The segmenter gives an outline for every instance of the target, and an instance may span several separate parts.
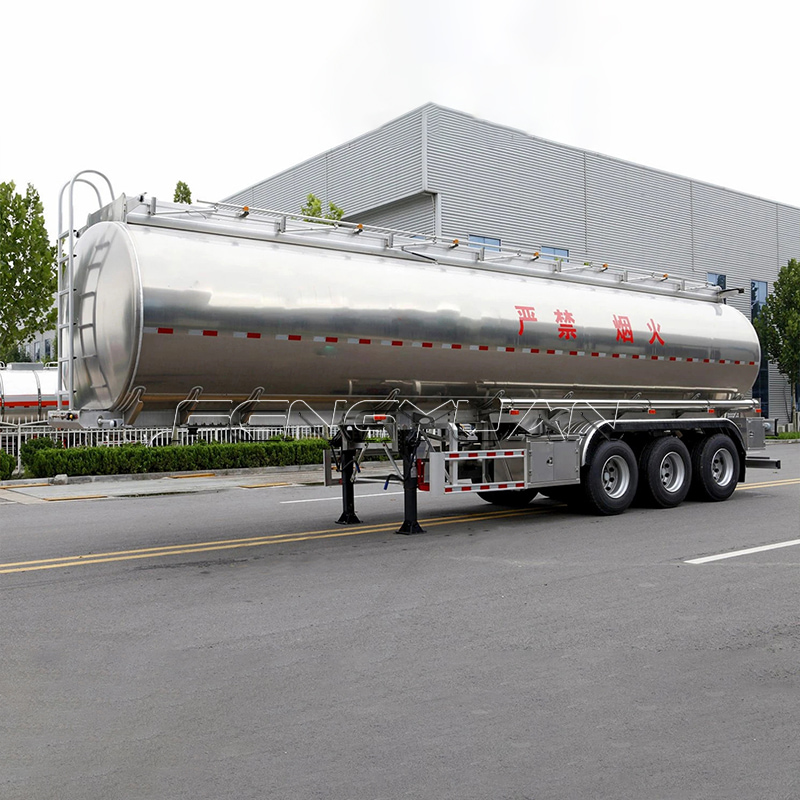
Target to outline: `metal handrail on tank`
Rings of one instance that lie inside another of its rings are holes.
[[[58,368],[57,409],[62,410],[65,406],[64,399],[68,400],[66,406],[69,411],[74,411],[74,358],[73,329],[76,323],[74,316],[73,278],[74,274],[74,253],[77,231],[75,227],[74,188],[76,183],[86,184],[93,189],[97,198],[98,208],[103,208],[101,192],[93,182],[81,176],[88,175],[97,175],[105,181],[112,203],[114,199],[113,188],[108,178],[103,174],[95,170],[84,170],[79,172],[68,182],[64,184],[59,195],[59,208],[57,242],[58,312],[57,332],[58,350]],[[68,188],[67,229],[64,229],[64,195]]]
[[[696,290],[719,295],[722,288],[706,281],[674,276],[649,270],[606,262],[599,264],[589,261],[578,264],[570,264],[557,256],[550,259],[542,257],[540,251],[500,246],[491,248],[492,256],[487,256],[487,247],[477,247],[462,239],[339,220],[335,221],[272,209],[267,209],[222,202],[201,201],[197,202],[208,206],[212,212],[219,211],[235,212],[238,219],[251,219],[258,216],[276,218],[279,231],[283,233],[287,232],[286,220],[317,223],[317,230],[305,229],[305,233],[317,233],[329,235],[339,229],[346,230],[353,234],[368,232],[387,236],[387,249],[400,249],[410,254],[414,253],[407,248],[428,245],[443,246],[449,250],[466,247],[477,262],[496,264],[513,259],[526,259],[532,261],[539,261],[552,266],[552,273],[565,275],[586,270],[599,273],[611,272],[624,284],[633,284],[646,282],[674,284],[677,290],[685,292]],[[394,242],[396,236],[412,238],[413,242],[399,245]],[[162,214],[175,212],[152,212]],[[300,233],[299,229],[291,233]]]

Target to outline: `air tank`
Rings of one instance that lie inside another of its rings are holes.
[[[409,238],[402,247],[394,237],[308,225],[293,232],[247,219],[185,221],[144,214],[92,224],[77,241],[74,280],[75,408],[119,410],[140,387],[145,409],[173,407],[199,385],[205,398],[245,399],[256,387],[264,387],[264,397],[304,399],[317,404],[397,393],[405,398],[484,400],[502,391],[514,397],[725,399],[747,394],[757,374],[760,354],[755,330],[740,312],[720,301],[712,288],[687,291],[685,283],[636,279],[600,268],[543,263],[533,257],[504,258],[456,244],[435,247]]]

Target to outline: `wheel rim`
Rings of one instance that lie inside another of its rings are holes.
[[[661,483],[663,487],[667,492],[674,493],[681,489],[686,479],[686,470],[684,462],[678,453],[670,452],[664,456],[661,462],[659,471]]]
[[[719,448],[714,454],[711,460],[711,475],[714,482],[720,486],[726,486],[734,479],[734,460],[732,455],[728,449],[724,448]]]
[[[611,457],[603,464],[602,475],[602,484],[603,490],[608,497],[617,499],[624,496],[630,486],[631,474],[630,468],[626,460],[621,456],[616,455]]]

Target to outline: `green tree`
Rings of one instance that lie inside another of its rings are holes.
[[[31,362],[31,358],[26,348],[22,344],[18,343],[11,347],[5,348],[5,349],[0,360],[9,363],[14,363]]]
[[[173,201],[177,203],[181,203],[192,204],[192,195],[189,187],[185,182],[178,180],[174,193]]]
[[[323,213],[322,206],[322,201],[312,193],[307,195],[306,204],[301,207],[301,212],[306,219],[322,219],[334,221],[341,220],[344,214],[344,210],[332,202],[329,203],[329,207],[327,211]]]
[[[797,383],[800,378],[800,261],[792,258],[786,266],[782,267],[770,293],[753,322],[767,358],[774,363],[790,383],[792,418],[796,425],[797,396],[796,391]]]
[[[19,351],[19,347],[39,332],[47,331],[54,326],[57,313],[53,303],[57,285],[55,265],[55,248],[50,244],[44,222],[42,203],[36,190],[29,184],[25,195],[17,194],[14,182],[0,182],[0,360],[12,360]]]

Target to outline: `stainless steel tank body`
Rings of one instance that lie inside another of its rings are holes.
[[[199,385],[205,398],[245,399],[256,386],[265,387],[264,397],[301,398],[320,404],[386,395],[396,389],[405,398],[489,398],[501,389],[516,397],[573,397],[673,399],[727,399],[748,393],[757,374],[761,351],[751,323],[739,311],[719,301],[635,290],[611,283],[571,280],[564,275],[526,274],[474,264],[472,252],[460,259],[458,247],[448,259],[395,251],[373,253],[302,243],[302,236],[256,237],[105,220],[89,227],[77,243],[75,277],[75,408],[109,411],[123,407],[136,387],[143,387],[145,408],[173,406]]]

